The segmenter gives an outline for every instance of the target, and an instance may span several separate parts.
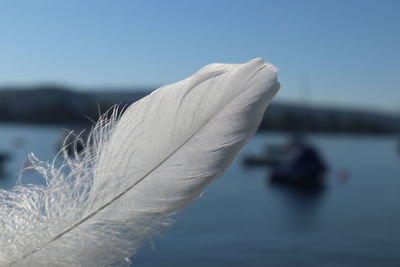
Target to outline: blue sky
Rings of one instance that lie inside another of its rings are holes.
[[[58,83],[87,88],[110,86],[159,85],[183,79],[205,65],[214,62],[243,62],[255,57],[262,57],[279,67],[282,87],[278,97],[282,100],[307,101],[317,105],[335,104],[349,106],[360,106],[400,111],[400,1],[384,1],[350,0],[344,1],[322,0],[230,1],[208,0],[197,1],[71,0],[15,0],[0,2],[0,85],[13,84]]]

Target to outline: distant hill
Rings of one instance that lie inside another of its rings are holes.
[[[373,133],[377,134],[384,133],[400,133],[400,114],[396,114],[392,113],[349,108],[320,107],[283,103],[273,103],[268,109],[260,128],[287,131],[305,131],[338,133],[342,132],[351,133]]]
[[[113,105],[118,104],[122,106],[131,104],[150,93],[152,89],[134,88],[130,91],[125,90],[99,91],[81,91],[66,87],[47,85],[32,87],[7,87],[0,88],[0,122],[47,124],[72,125],[87,125],[98,118],[99,111],[104,112]],[[305,106],[296,104],[280,103],[273,102],[268,109],[267,115],[260,126],[260,130],[295,131],[327,132],[344,133],[364,133],[387,134],[400,133],[400,114],[394,114],[382,112],[374,112],[366,110],[359,110],[348,108],[332,108]]]

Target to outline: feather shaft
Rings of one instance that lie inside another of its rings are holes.
[[[5,263],[21,266],[33,263],[40,265],[50,264],[75,266],[128,265],[130,258],[142,242],[170,224],[170,217],[194,199],[229,166],[235,155],[256,131],[268,104],[279,88],[274,67],[259,58],[242,64],[210,64],[192,76],[180,82],[162,87],[129,107],[121,118],[113,110],[110,119],[104,117],[94,126],[82,154],[76,154],[77,160],[66,159],[60,168],[32,159],[36,169],[46,178],[47,187],[28,187],[22,186],[11,192],[0,192],[10,204],[1,214],[12,214],[0,221],[5,227],[5,235],[9,244],[21,247],[19,251],[6,250],[4,260],[0,250],[0,264]],[[19,224],[19,230],[16,237],[12,235],[13,226]],[[22,198],[21,211],[13,209]],[[65,175],[62,168],[67,168],[71,171]],[[33,221],[34,228],[27,223]]]

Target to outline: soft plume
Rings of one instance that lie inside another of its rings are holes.
[[[87,140],[81,140],[86,148],[71,159],[65,148],[61,151],[62,165],[57,167],[56,161],[49,163],[38,160],[32,153],[29,157],[33,168],[42,174],[45,185],[18,185],[10,191],[0,190],[0,265],[31,266],[92,266],[129,265],[132,257],[142,242],[166,228],[172,222],[171,217],[202,193],[205,188],[227,168],[236,154],[255,132],[262,119],[265,109],[279,88],[276,76],[276,68],[259,58],[242,64],[213,64],[206,66],[190,77],[179,82],[161,87],[149,95],[128,107],[121,117],[116,108],[100,119],[91,131]]]

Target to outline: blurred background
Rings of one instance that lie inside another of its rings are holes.
[[[27,167],[26,154],[33,151],[41,160],[52,160],[69,130],[81,131],[91,125],[100,114],[115,104],[128,105],[162,85],[180,80],[192,74],[204,65],[215,62],[243,62],[256,57],[261,57],[279,67],[280,91],[268,110],[256,136],[242,151],[225,174],[210,187],[201,198],[181,213],[172,229],[142,249],[135,260],[136,266],[296,266],[400,266],[400,99],[400,16],[400,2],[395,0],[369,1],[319,1],[315,0],[247,1],[196,1],[17,0],[0,2],[0,188],[9,190],[14,184],[22,168]],[[23,172],[23,183],[43,183],[36,173]]]

